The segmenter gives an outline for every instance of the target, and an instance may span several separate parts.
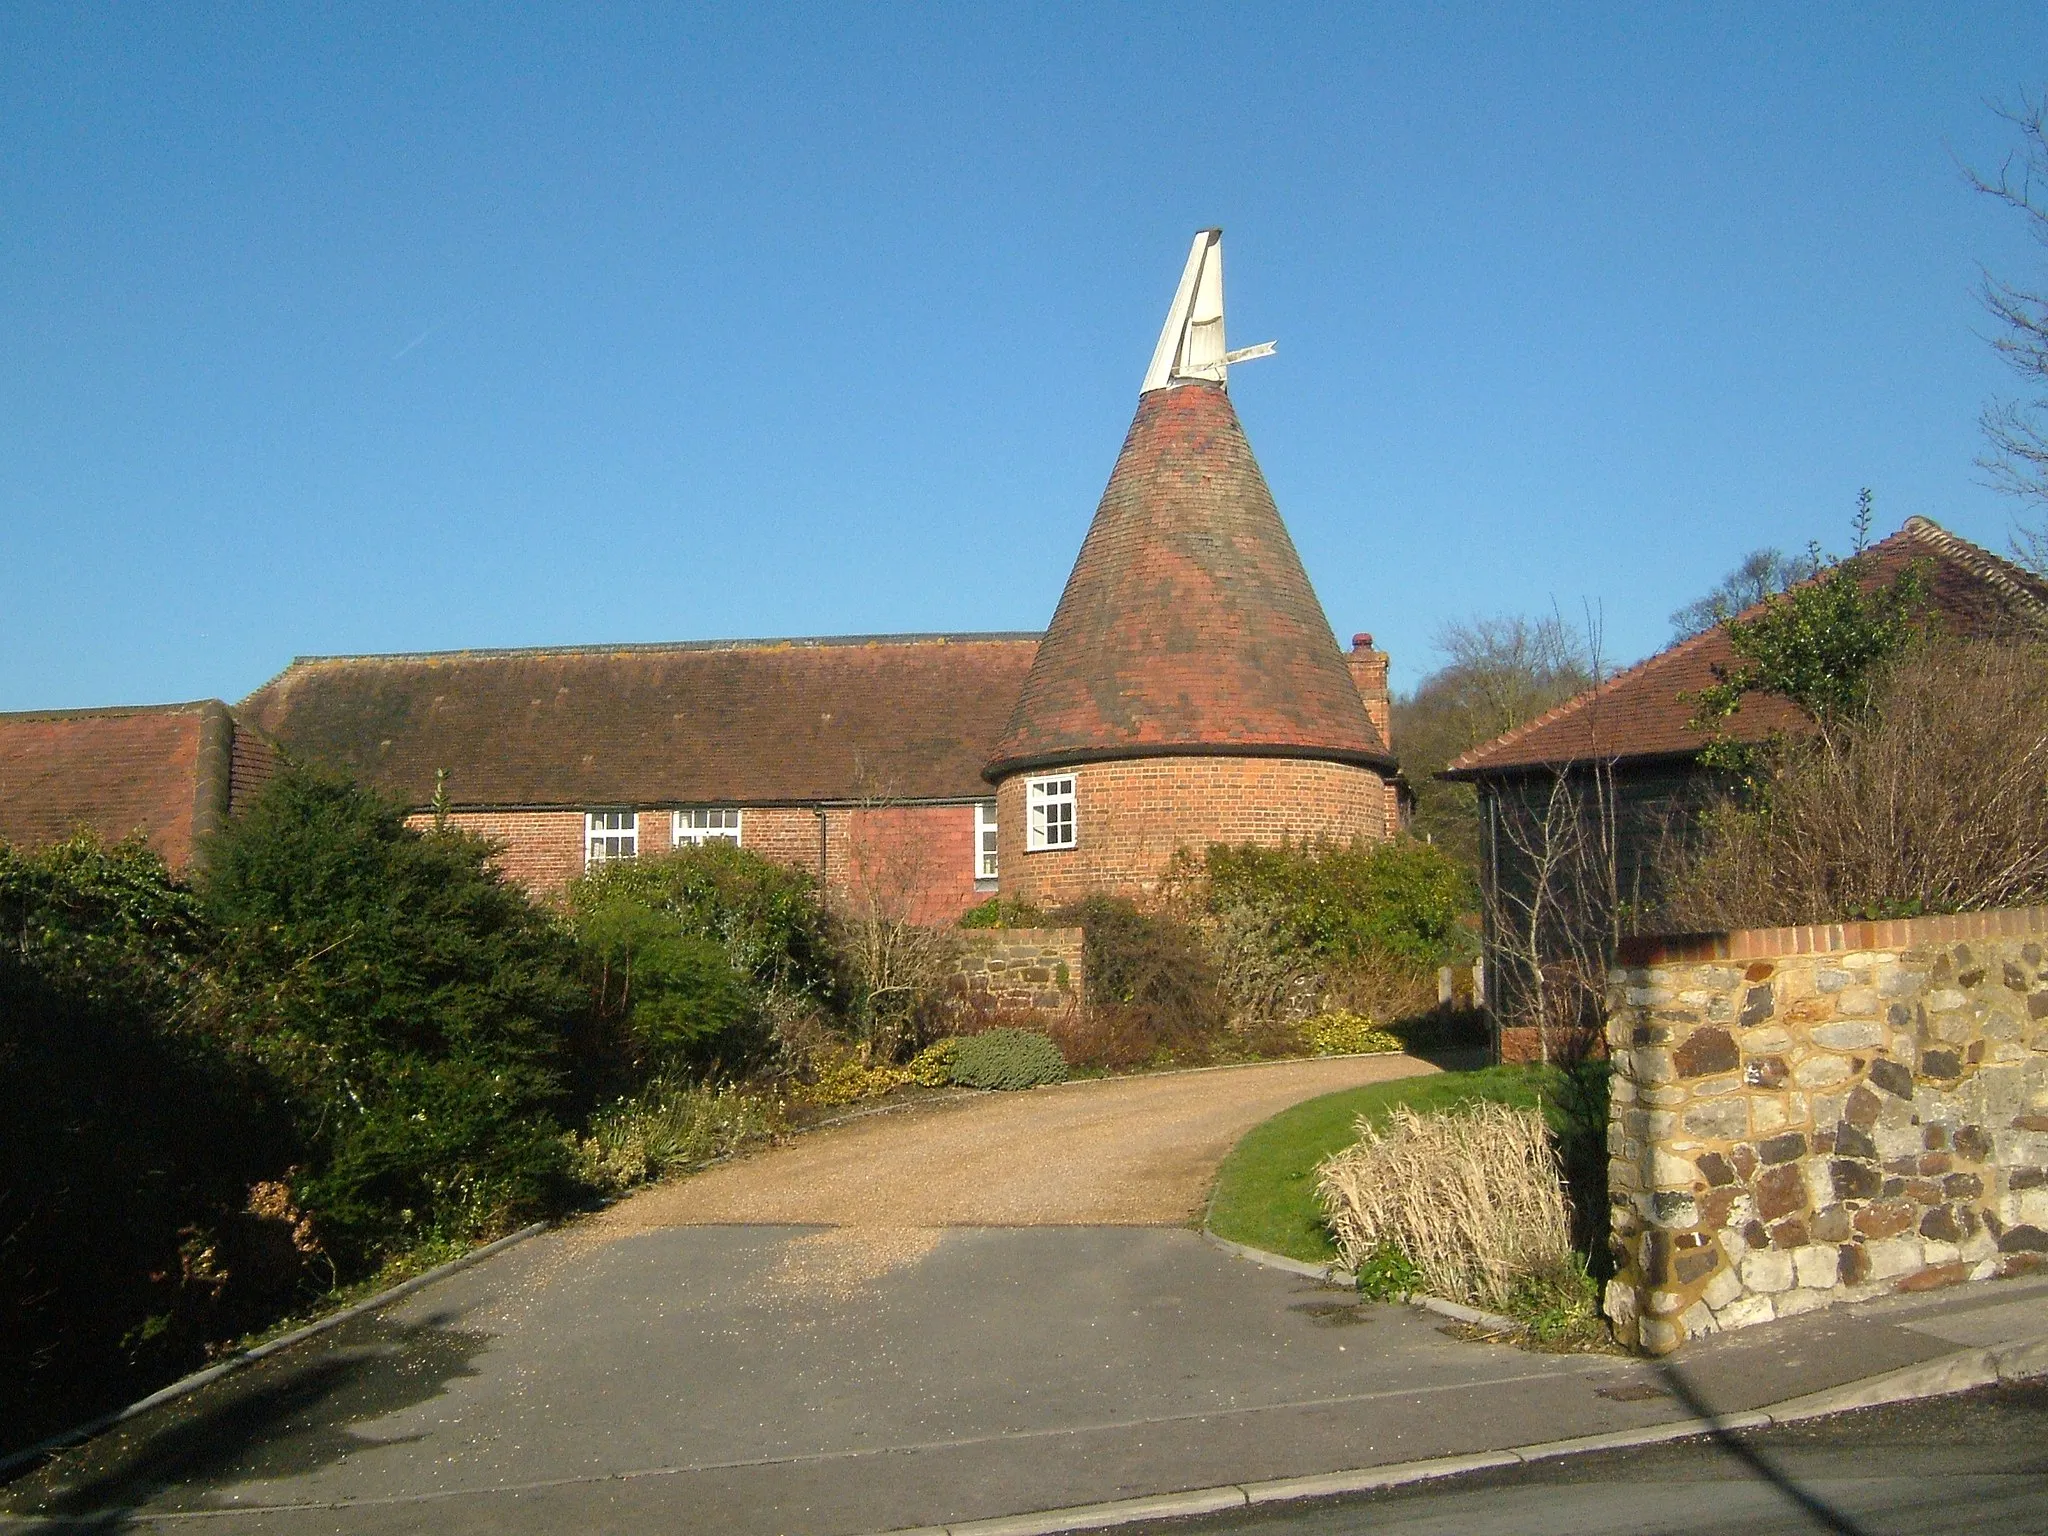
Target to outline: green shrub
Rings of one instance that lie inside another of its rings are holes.
[[[1404,1048],[1402,1040],[1392,1033],[1377,1026],[1371,1018],[1355,1012],[1334,1010],[1311,1017],[1301,1028],[1311,1053],[1320,1056],[1396,1052]]]
[[[1453,860],[1429,844],[1403,837],[1390,842],[1329,846],[1210,846],[1204,861],[1206,905],[1212,914],[1243,907],[1263,907],[1272,911],[1277,943],[1327,962],[1343,962],[1378,952],[1430,967],[1448,961],[1458,940],[1457,918],[1474,900],[1465,874]]]
[[[1370,1301],[1400,1301],[1424,1291],[1424,1276],[1398,1243],[1383,1241],[1358,1263],[1355,1273],[1359,1292]]]
[[[619,901],[665,915],[678,931],[722,945],[734,970],[764,988],[828,1001],[833,994],[834,958],[827,918],[813,877],[729,843],[713,842],[654,857],[605,862],[571,885],[567,899],[573,915]]]
[[[946,1037],[924,1048],[903,1069],[910,1082],[920,1086],[934,1088],[946,1086],[952,1081],[952,1068],[960,1043],[958,1037]]]
[[[974,906],[961,916],[957,926],[966,929],[1006,929],[1038,927],[1044,925],[1045,915],[1039,908],[1018,899],[996,896]]]
[[[573,1188],[556,1120],[570,1033],[588,1008],[572,940],[553,918],[491,867],[492,844],[455,831],[412,831],[400,811],[346,781],[295,767],[278,774],[248,810],[213,841],[201,895],[222,936],[218,974],[222,1024],[282,1081],[307,1144],[307,1166],[292,1185],[344,1278],[368,1272],[399,1246],[482,1235],[559,1206]]]
[[[572,918],[597,1019],[620,1036],[618,1042],[635,1071],[660,1074],[706,1064],[713,1056],[746,1057],[758,1044],[761,1012],[754,988],[735,971],[726,949],[711,938],[685,930],[673,912],[650,905],[629,881],[591,878],[575,894]]]
[[[657,1078],[636,1095],[604,1107],[591,1116],[587,1135],[567,1137],[577,1177],[608,1194],[673,1175],[774,1139],[785,1123],[780,1103],[757,1092],[729,1086],[713,1086],[678,1078]]]
[[[951,1081],[958,1086],[996,1090],[1019,1090],[1066,1080],[1067,1065],[1059,1050],[1046,1035],[1028,1030],[1000,1028],[959,1039],[950,1068]]]

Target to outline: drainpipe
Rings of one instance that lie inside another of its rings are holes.
[[[826,886],[828,869],[828,812],[822,804],[814,807],[818,825],[818,877],[821,893]]]

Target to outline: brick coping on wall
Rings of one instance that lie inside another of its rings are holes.
[[[1846,922],[1693,934],[1635,936],[1622,940],[1617,957],[1618,966],[1635,967],[1662,964],[1771,959],[1810,954],[1847,953],[1882,949],[1910,949],[1920,945],[2048,935],[2048,906],[1908,918]]]

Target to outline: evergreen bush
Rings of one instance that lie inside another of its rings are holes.
[[[958,1086],[996,1090],[1019,1090],[1066,1080],[1067,1064],[1049,1036],[1023,1029],[1001,1028],[961,1038],[955,1047],[950,1069],[951,1081]]]
[[[281,1082],[306,1143],[307,1165],[291,1183],[343,1278],[371,1271],[385,1256],[428,1240],[459,1240],[497,1231],[561,1207],[571,1194],[571,1176],[557,1121],[571,1032],[588,1007],[571,938],[554,919],[491,867],[492,844],[456,831],[409,829],[400,811],[344,780],[292,766],[214,840],[200,894],[222,937],[218,965],[222,1022]]]

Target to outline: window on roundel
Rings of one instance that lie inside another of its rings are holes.
[[[979,882],[997,879],[997,818],[995,801],[978,802],[975,807],[975,877]]]
[[[1075,810],[1075,780],[1072,774],[1027,780],[1027,847],[1033,851],[1074,847],[1076,843]]]
[[[693,808],[676,811],[674,821],[674,842],[676,846],[700,846],[707,843],[724,842],[737,846],[742,843],[741,812],[738,808]]]
[[[637,813],[630,811],[592,811],[586,815],[586,865],[613,859],[637,857]]]

